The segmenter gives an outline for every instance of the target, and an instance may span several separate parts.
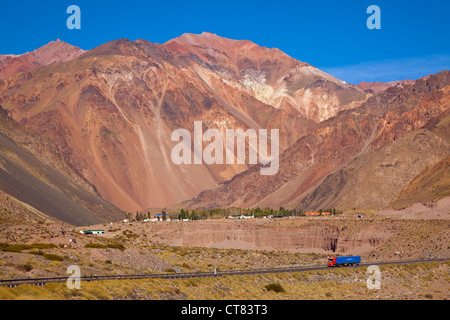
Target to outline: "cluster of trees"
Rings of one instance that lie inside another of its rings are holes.
[[[258,207],[257,208],[243,209],[243,214],[249,215],[247,214],[253,215],[256,217],[260,217],[269,216],[278,217],[301,216],[305,216],[307,211],[304,211],[300,209],[288,209],[281,207],[277,210],[272,209],[268,208],[262,209]],[[324,212],[328,212],[333,215],[344,213],[342,210],[338,210],[335,208],[331,209],[323,210],[321,209],[317,212],[321,213]]]
[[[126,219],[127,219],[131,221],[143,221],[143,220],[148,218],[149,220],[151,217],[150,212],[145,213],[137,211],[136,212],[135,214],[130,213],[132,212],[127,212],[126,215]]]
[[[148,210],[146,213],[142,212],[136,211],[135,215],[130,212],[126,213],[126,219],[127,219],[131,221],[142,221],[145,219],[151,219],[151,214]],[[168,216],[167,212],[164,210],[162,210],[162,215],[161,213],[162,219],[162,220],[166,220]]]
[[[186,218],[190,220],[199,220],[200,218],[200,217],[193,209],[190,213],[189,210],[188,210],[181,209],[179,214],[178,217],[181,220],[186,219]]]
[[[181,209],[179,217],[188,218],[191,220],[201,219],[216,218],[226,218],[231,215],[252,215],[256,218],[260,218],[272,216],[275,217],[303,216],[305,216],[306,212],[302,210],[296,209],[285,209],[283,206],[278,209],[266,208],[262,209],[258,207],[256,208],[250,208],[246,209],[236,208],[228,208],[224,209],[220,208],[206,209],[197,209],[197,211],[192,210],[192,211]],[[341,214],[344,212],[335,208],[324,210],[317,211],[320,213],[324,212],[328,212],[333,215]]]
[[[181,220],[185,219],[194,220],[214,218],[226,218],[231,215],[252,215],[256,218],[261,218],[270,216],[275,217],[306,216],[305,215],[307,211],[305,211],[298,209],[287,209],[281,206],[279,209],[267,208],[262,209],[258,207],[256,208],[250,208],[246,209],[236,208],[228,208],[224,209],[220,208],[191,210],[183,209],[176,211],[170,212],[170,217],[176,217]],[[151,213],[146,211],[146,213],[137,211],[135,214],[127,213],[125,217],[131,221],[142,221],[145,219],[151,219]],[[328,212],[332,215],[342,214],[344,211],[334,208],[324,210],[320,209],[318,213]],[[169,215],[165,210],[162,210],[162,220],[166,220]]]

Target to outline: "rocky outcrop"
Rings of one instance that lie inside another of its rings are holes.
[[[334,221],[295,219],[279,221],[200,221],[193,223],[148,225],[154,240],[160,243],[181,246],[196,246],[203,247],[285,251],[298,252],[314,252],[342,254],[358,254],[367,253],[382,245],[401,229],[402,222],[389,223],[377,222],[373,223],[338,220]]]
[[[188,222],[178,222],[146,224],[145,232],[151,241],[163,245],[254,250],[283,251],[310,253],[319,253],[329,255],[360,255],[365,259],[387,259],[412,258],[446,257],[450,251],[448,244],[450,220],[446,219],[434,220],[418,220],[375,218],[322,217],[314,218],[264,219],[248,220],[208,220]]]

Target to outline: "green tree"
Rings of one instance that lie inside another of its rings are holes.
[[[186,218],[186,213],[184,209],[182,208],[180,212],[180,220],[184,220],[182,219]]]

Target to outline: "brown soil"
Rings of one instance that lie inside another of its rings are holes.
[[[380,211],[376,214],[388,217],[404,218],[413,219],[450,219],[450,197],[447,197],[440,200],[435,203],[417,203],[407,208],[400,210],[388,209]]]
[[[299,218],[269,219],[237,220],[206,220],[183,222],[176,221],[166,222],[137,222],[114,227],[115,231],[105,234],[106,238],[123,238],[124,230],[130,231],[133,236],[134,245],[142,246],[151,245],[196,247],[230,249],[282,251],[304,253],[351,255],[359,255],[373,259],[386,259],[444,257],[449,255],[447,231],[450,227],[450,220],[393,219],[374,216],[367,218],[331,217]]]

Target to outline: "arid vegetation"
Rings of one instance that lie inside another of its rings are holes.
[[[229,300],[240,299],[250,300],[255,299],[318,299],[322,300],[345,299],[418,299],[424,300],[435,299],[448,299],[449,269],[450,265],[447,261],[440,263],[422,263],[407,265],[390,265],[381,267],[381,289],[368,289],[366,283],[367,279],[366,268],[339,269],[320,271],[313,271],[298,273],[289,273],[237,276],[225,276],[217,278],[210,278],[179,280],[169,280],[157,279],[147,280],[83,282],[80,290],[69,290],[65,284],[48,284],[41,287],[25,285],[14,288],[0,288],[0,299],[97,299],[101,300],[118,299],[188,299],[192,300],[213,299],[225,299]]]
[[[2,210],[0,232],[0,279],[66,276],[67,266],[78,265],[83,275],[106,275],[187,272],[205,272],[260,268],[289,267],[303,265],[324,265],[329,255],[347,255],[359,250],[364,261],[437,257],[449,256],[448,238],[449,220],[394,219],[368,214],[358,219],[353,213],[335,216],[301,217],[287,217],[279,219],[255,219],[243,220],[213,219],[187,222],[175,221],[117,223],[78,228],[35,215],[19,204],[11,203],[10,208]],[[382,290],[367,290],[366,283],[367,276],[365,267],[358,268],[292,273],[220,277],[211,279],[107,281],[83,283],[81,291],[71,291],[63,284],[47,284],[43,287],[23,285],[16,288],[0,288],[0,299],[448,299],[448,262],[390,266],[382,266]],[[327,238],[334,234],[339,238],[336,252],[321,246],[327,243]],[[265,249],[248,248],[248,242],[255,236],[258,243],[270,243],[273,247]],[[104,229],[105,235],[80,234],[79,230]],[[222,234],[233,240],[231,248],[227,247]],[[28,213],[27,220],[20,220],[20,213]],[[296,250],[299,244],[306,245],[303,251]],[[215,235],[210,238],[199,238],[203,234]],[[180,239],[185,239],[186,243],[176,243]],[[285,245],[277,249],[278,244]]]

